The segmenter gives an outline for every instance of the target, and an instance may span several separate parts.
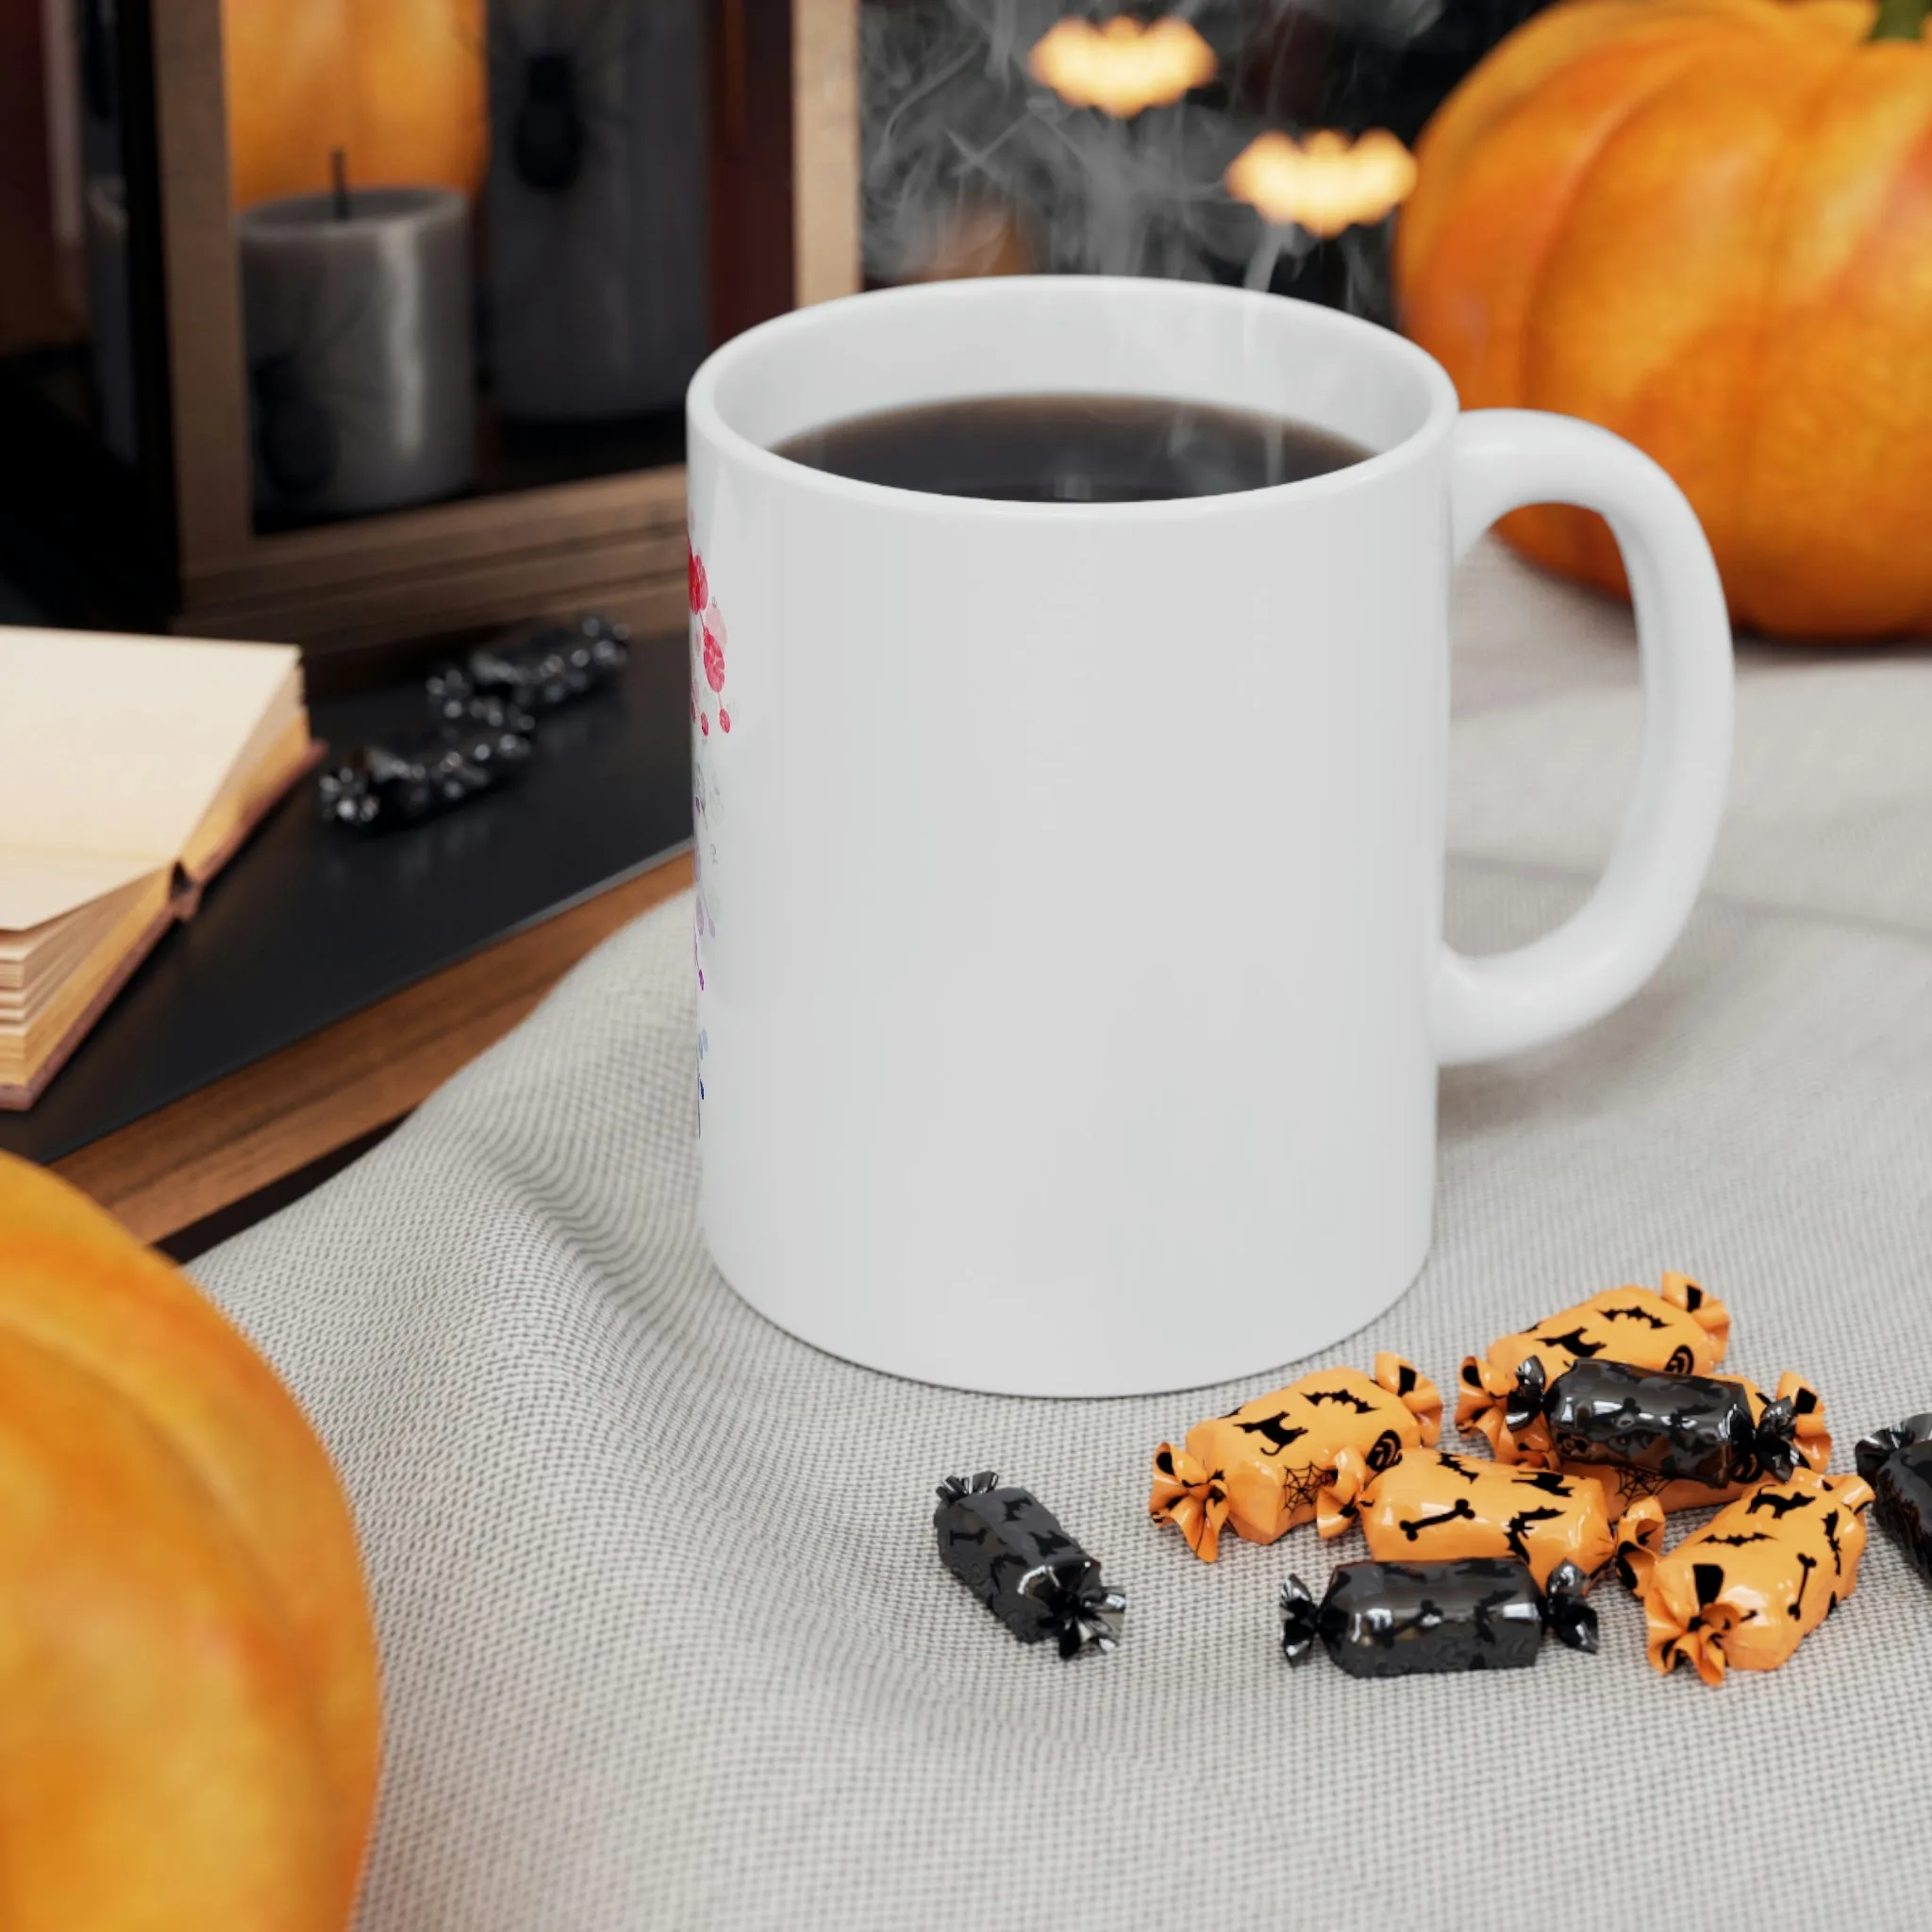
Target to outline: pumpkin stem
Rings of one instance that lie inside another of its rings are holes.
[[[1876,17],[1869,39],[1874,42],[1888,40],[1920,41],[1930,0],[1879,0]]]

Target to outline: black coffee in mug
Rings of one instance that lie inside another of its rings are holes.
[[[1339,435],[1290,418],[1166,399],[1098,394],[1043,394],[957,399],[853,417],[799,434],[775,446],[777,455],[833,475],[913,491],[1016,502],[1129,503],[1236,493],[1325,475],[1366,459],[1371,451]]]

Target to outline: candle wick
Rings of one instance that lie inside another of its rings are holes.
[[[339,147],[331,150],[330,166],[332,192],[332,212],[335,220],[347,222],[351,218],[353,210],[348,182],[345,151]]]

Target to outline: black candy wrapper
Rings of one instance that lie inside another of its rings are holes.
[[[1066,1533],[1055,1516],[1025,1489],[1001,1486],[991,1471],[966,1477],[949,1477],[939,1486],[940,1506],[933,1518],[940,1555],[947,1566],[1022,1642],[1054,1640],[1063,1659],[1091,1648],[1106,1653],[1115,1647],[1127,1599],[1103,1583],[1099,1565]]]
[[[527,627],[473,650],[460,665],[442,665],[431,673],[425,686],[433,717],[455,722],[475,698],[491,697],[515,704],[541,716],[614,681],[627,661],[628,629],[623,625],[593,612],[570,625],[549,624]]]
[[[1796,1459],[1794,1406],[1789,1400],[1771,1401],[1755,1420],[1747,1390],[1736,1383],[1711,1377],[1649,1372],[1610,1360],[1579,1360],[1550,1383],[1540,1359],[1532,1356],[1520,1366],[1505,1417],[1511,1430],[1525,1429],[1541,1416],[1546,1421],[1554,1455],[1559,1462],[1606,1463],[1636,1468],[1663,1480],[1686,1480],[1719,1488],[1766,1479],[1789,1480]]]
[[[318,777],[318,796],[323,821],[370,832],[413,824],[461,804],[513,778],[526,765],[532,751],[528,717],[488,701],[475,701],[465,708],[463,722],[359,746],[328,761]]]
[[[1578,1566],[1566,1560],[1551,1572],[1546,1591],[1538,1590],[1528,1566],[1515,1557],[1478,1557],[1408,1563],[1364,1561],[1338,1566],[1319,1605],[1300,1578],[1291,1575],[1281,1585],[1282,1649],[1291,1663],[1303,1662],[1318,1639],[1340,1668],[1359,1678],[1526,1667],[1536,1662],[1546,1626],[1567,1646],[1589,1653],[1597,1649],[1597,1616],[1584,1597],[1589,1582]]]
[[[1928,1583],[1932,1581],[1932,1412],[1913,1416],[1895,1428],[1884,1429],[1856,1444],[1855,1456],[1857,1472],[1874,1489],[1877,1520]]]

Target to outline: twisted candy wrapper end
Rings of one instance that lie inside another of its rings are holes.
[[[1503,1378],[1485,1359],[1473,1356],[1465,1358],[1460,1373],[1456,1421],[1458,1431],[1465,1435],[1480,1435],[1488,1441],[1494,1460],[1510,1465],[1523,1458],[1507,1421],[1506,1408],[1515,1387],[1514,1381]]]
[[[1870,1484],[1893,1453],[1932,1438],[1932,1412],[1909,1417],[1897,1427],[1883,1428],[1857,1442],[1854,1451],[1855,1465],[1860,1477]]]
[[[1405,1358],[1387,1352],[1376,1355],[1372,1377],[1378,1386],[1398,1396],[1420,1423],[1423,1446],[1434,1448],[1439,1439],[1444,1406],[1439,1388]]]
[[[1210,1563],[1217,1559],[1219,1536],[1229,1511],[1223,1472],[1208,1472],[1195,1457],[1163,1442],[1154,1456],[1155,1479],[1150,1496],[1149,1514],[1157,1524],[1172,1523],[1180,1529],[1191,1550],[1202,1560]]]
[[[1592,1655],[1597,1651],[1599,1639],[1597,1612],[1586,1598],[1590,1580],[1576,1563],[1567,1560],[1558,1564],[1550,1574],[1543,1591],[1543,1619],[1546,1628],[1567,1647]]]
[[[998,1475],[991,1471],[981,1471],[970,1477],[947,1476],[937,1487],[936,1491],[942,1505],[953,1502],[966,1495],[991,1491],[998,1487]]]
[[[1619,1577],[1629,1591],[1641,1597],[1646,1590],[1657,1557],[1661,1555],[1667,1516],[1656,1498],[1642,1498],[1631,1505],[1620,1518],[1615,1561]]]
[[[1284,1657],[1292,1664],[1300,1664],[1310,1654],[1317,1636],[1318,1607],[1307,1585],[1297,1575],[1291,1574],[1281,1583],[1279,1599],[1282,1626],[1281,1645]]]
[[[1543,1417],[1549,1379],[1540,1356],[1530,1355],[1518,1366],[1513,1386],[1504,1402],[1504,1420],[1507,1429],[1513,1434],[1526,1431]]]
[[[1340,1452],[1335,1468],[1319,1491],[1317,1501],[1317,1524],[1319,1535],[1326,1541],[1344,1534],[1357,1522],[1366,1491],[1378,1474],[1371,1470],[1362,1457],[1351,1447]]]
[[[1755,1480],[1768,1476],[1781,1482],[1789,1479],[1798,1460],[1795,1435],[1796,1414],[1790,1399],[1776,1399],[1767,1403],[1754,1424],[1743,1412],[1736,1416],[1733,1441],[1734,1467],[1746,1473],[1745,1480]]]
[[[1796,1458],[1821,1474],[1828,1473],[1832,1449],[1832,1438],[1824,1418],[1824,1402],[1814,1387],[1795,1372],[1787,1372],[1781,1376],[1774,1391],[1774,1401],[1790,1404],[1793,1412],[1793,1441]]]
[[[1059,1657],[1068,1661],[1089,1648],[1108,1654],[1118,1645],[1120,1619],[1128,1605],[1124,1592],[1105,1587],[1097,1559],[1085,1556],[1058,1564],[1041,1564],[1021,1578],[1016,1589],[1043,1605],[1046,1632],[1056,1640]]]
[[[1718,1597],[1724,1582],[1723,1568],[1713,1564],[1693,1564],[1690,1575],[1696,1601],[1674,1601],[1669,1588],[1646,1588],[1641,1593],[1647,1624],[1646,1654],[1656,1671],[1669,1675],[1680,1661],[1690,1660],[1702,1681],[1714,1689],[1722,1685],[1727,1673],[1724,1641],[1739,1617],[1736,1610]]]
[[[1714,1349],[1713,1362],[1721,1361],[1726,1349],[1731,1324],[1730,1312],[1722,1301],[1707,1293],[1693,1278],[1680,1273],[1666,1271],[1662,1275],[1660,1292],[1662,1299],[1689,1314],[1712,1339]]]

